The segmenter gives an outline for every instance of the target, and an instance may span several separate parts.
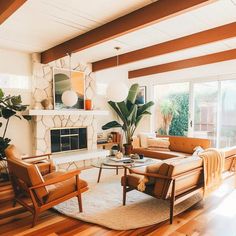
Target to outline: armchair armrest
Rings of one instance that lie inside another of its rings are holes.
[[[41,159],[41,160],[46,159],[50,159],[51,153],[46,153],[48,154],[36,155],[36,156],[22,157],[22,160],[25,160],[37,158],[46,157]]]
[[[79,170],[73,170],[59,176],[55,177],[52,179],[48,180],[41,184],[36,185],[29,188],[31,190],[33,190],[38,188],[43,187],[54,184],[60,182],[62,182],[79,175],[82,172]]]
[[[129,170],[129,173],[133,174],[132,173],[145,176],[150,177],[152,177],[162,179],[166,179],[170,180],[173,178],[169,177],[163,175],[151,173],[144,172],[132,169],[132,168],[125,166],[123,167],[127,170]]]

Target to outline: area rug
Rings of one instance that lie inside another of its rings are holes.
[[[113,229],[118,230],[128,230],[153,225],[169,219],[169,202],[167,201],[159,200],[135,190],[127,193],[127,201],[126,206],[122,206],[122,188],[120,182],[120,175],[115,175],[115,170],[103,170],[102,176],[99,184],[97,182],[98,169],[94,168],[88,170],[84,170],[81,175],[81,178],[85,179],[89,184],[89,191],[82,194],[83,208],[83,213],[79,213],[77,198],[73,198],[54,207],[57,211],[67,216],[72,217],[87,222],[93,223]],[[176,215],[182,212],[201,200],[201,196],[196,195],[175,206],[174,214]]]

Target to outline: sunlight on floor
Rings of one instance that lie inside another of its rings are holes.
[[[220,205],[213,210],[212,213],[224,216],[224,217],[228,217],[233,218],[231,217],[236,217],[236,206],[235,202],[236,196],[236,190],[234,190],[230,195],[226,196],[224,200],[222,201]]]

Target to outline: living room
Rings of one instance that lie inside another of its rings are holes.
[[[102,0],[98,1],[58,0],[0,0],[0,102],[1,106],[0,131],[0,235],[236,235],[235,181],[236,163],[236,66],[236,0],[196,0],[192,1],[156,0]]]

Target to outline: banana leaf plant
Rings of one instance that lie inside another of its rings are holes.
[[[16,96],[13,96],[9,95],[5,96],[1,88],[0,90],[0,127],[4,127],[3,126],[2,118],[6,120],[5,126],[3,129],[3,134],[1,138],[0,136],[0,160],[5,157],[5,155],[4,151],[7,147],[9,144],[11,140],[7,138],[5,138],[10,119],[10,118],[14,116],[20,119],[22,119],[22,117],[27,120],[30,120],[31,117],[26,115],[22,115],[21,112],[26,110],[27,109],[27,105],[23,105],[22,102],[21,97],[20,95]]]
[[[113,128],[120,128],[124,131],[126,142],[125,146],[126,145],[132,145],[132,138],[136,129],[145,115],[151,115],[150,108],[154,105],[154,101],[147,102],[146,104],[140,105],[136,104],[136,100],[139,90],[139,86],[138,84],[134,84],[130,87],[127,99],[121,102],[118,102],[108,101],[108,103],[117,114],[119,118],[119,122],[115,120],[110,122],[109,122],[103,126],[102,127],[103,130],[107,130]]]

